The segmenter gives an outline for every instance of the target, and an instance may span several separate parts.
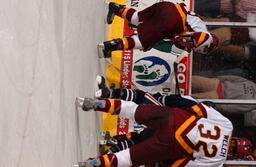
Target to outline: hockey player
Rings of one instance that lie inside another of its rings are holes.
[[[213,167],[222,166],[227,156],[229,139],[230,140],[233,127],[230,121],[214,109],[203,104],[199,103],[185,110],[175,107],[168,107],[152,105],[138,105],[133,102],[114,99],[107,99],[99,98],[93,99],[89,98],[85,98],[82,107],[84,111],[88,111],[92,109],[96,111],[106,112],[115,115],[133,120],[140,124],[146,125],[149,128],[154,129],[154,134],[147,139],[143,141],[133,145],[129,148],[116,153],[105,154],[94,159],[88,160],[85,164],[89,164],[102,167],[110,167],[132,166],[152,164],[158,162],[162,162],[162,166],[202,166]],[[79,163],[81,167],[84,163]]]
[[[152,132],[147,129],[139,133],[135,132],[130,132],[126,134],[117,135],[112,137],[109,133],[105,134],[109,134],[104,137],[106,140],[106,144],[107,146],[111,146],[110,149],[106,150],[105,153],[115,153],[128,148],[135,144],[137,144],[145,140],[153,134]],[[242,137],[243,138],[236,137],[232,137],[231,141],[229,145],[227,160],[255,160],[253,153],[253,145],[251,141],[246,138]],[[157,167],[156,166],[161,167],[161,162],[157,162],[153,167]]]
[[[97,90],[95,93],[95,97],[101,98],[105,98],[120,99],[127,101],[132,101],[136,103],[137,104],[151,104],[156,105],[173,107],[177,107],[181,109],[187,109],[199,103],[194,99],[189,96],[184,96],[176,94],[166,96],[162,95],[159,93],[152,94],[136,89],[125,89],[127,88],[114,89],[108,88],[106,85],[106,81],[104,77],[99,75],[96,77],[97,85]],[[110,149],[105,152],[111,152],[115,153],[115,152],[123,150],[133,145],[145,140],[154,134],[154,130],[149,128],[145,128],[142,132],[138,133],[133,132],[123,135],[119,135],[112,137],[111,138],[108,134],[107,141],[107,145],[112,147]]]
[[[197,16],[191,12],[187,10],[184,3],[179,4],[175,4],[171,2],[160,2],[153,5],[141,11],[137,11],[132,8],[127,8],[123,5],[118,4],[110,1],[107,17],[107,23],[111,24],[114,18],[114,14],[127,20],[129,23],[137,28],[137,34],[132,35],[127,37],[119,38],[108,41],[103,42],[104,47],[103,51],[104,53],[104,57],[107,58],[111,56],[111,52],[115,50],[132,49],[142,49],[145,51],[149,50],[155,45],[159,42],[164,39],[169,39],[179,48],[185,50],[189,52],[193,49],[198,52],[205,54],[215,49],[218,45],[218,38],[213,34],[209,33],[204,22]]]

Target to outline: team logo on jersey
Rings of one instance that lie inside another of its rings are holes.
[[[144,86],[155,86],[161,84],[167,80],[169,78],[171,71],[170,65],[164,60],[158,57],[152,56],[147,56],[149,57],[145,57],[138,60],[134,63],[133,72],[135,80],[136,83],[141,85]]]

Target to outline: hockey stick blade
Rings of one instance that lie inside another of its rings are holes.
[[[179,86],[178,75],[178,68],[177,70],[178,66],[178,63],[176,62],[175,61],[173,65],[174,69],[174,71],[176,86],[176,93],[178,93],[180,95],[181,94]]]

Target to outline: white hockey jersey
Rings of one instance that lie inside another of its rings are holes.
[[[229,142],[231,138],[233,127],[231,122],[225,117],[214,109],[205,105],[203,105],[206,111],[205,115],[199,119],[194,127],[188,132],[186,136],[191,142],[194,146],[192,154],[193,158],[192,159],[187,157],[178,160],[174,162],[171,166],[200,167],[219,167],[223,166],[227,156]],[[185,146],[183,143],[184,148],[189,146]]]

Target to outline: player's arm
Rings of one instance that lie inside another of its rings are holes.
[[[202,54],[206,54],[214,50],[218,47],[219,41],[218,37],[215,35],[211,33],[205,32],[196,32],[192,34],[193,41],[194,47],[194,49],[193,50]]]
[[[197,47],[204,46],[210,44],[210,42],[209,37],[210,39],[210,34],[205,32],[196,32],[192,34],[193,42],[194,46]]]
[[[177,107],[182,109],[186,109],[191,107],[197,104],[198,104],[198,102],[190,96],[176,95],[177,94],[173,95],[167,95],[155,94],[153,95],[162,105],[170,107]]]
[[[136,103],[137,104],[149,104],[162,105],[151,95],[153,94],[148,93],[138,89],[112,89],[111,92],[112,90],[111,96],[107,98],[119,99],[127,101],[132,101]],[[162,95],[159,92],[160,96]]]
[[[145,140],[150,137],[154,134],[154,130],[147,128],[146,128],[140,133],[134,132],[130,132],[125,134],[117,135],[112,137],[108,137],[106,145],[109,146],[111,146],[109,150],[106,151],[106,153],[114,153],[119,151],[124,150],[131,147],[132,145],[137,144]]]
[[[213,44],[212,46],[213,41],[217,41],[214,39],[217,37],[212,34],[205,32],[194,32],[189,35],[185,36],[175,36],[173,40],[172,41],[177,48],[190,52],[193,50],[194,50],[201,53],[207,53],[212,50],[210,49],[215,49],[216,45],[215,43],[218,43],[218,41]]]
[[[139,135],[139,134],[135,132],[131,132],[124,134],[112,136],[110,136],[109,132],[105,132],[104,135],[104,140],[106,141],[105,145],[108,146],[110,146],[110,148],[103,153],[105,154],[110,153],[114,153],[118,152],[122,150],[124,150],[131,147],[131,146],[135,144],[135,140],[131,139],[135,136]]]

